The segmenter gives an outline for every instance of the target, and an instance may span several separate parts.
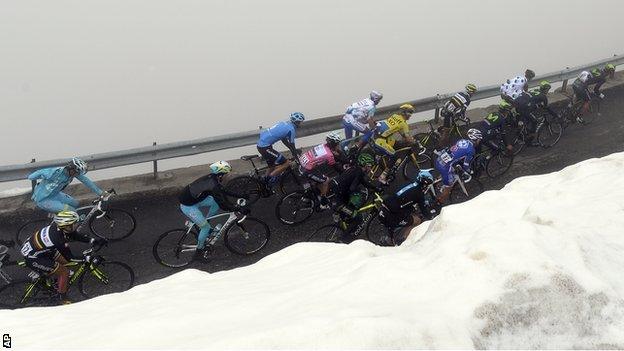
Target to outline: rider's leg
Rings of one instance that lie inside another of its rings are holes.
[[[343,125],[345,133],[345,139],[351,139],[353,136],[353,130],[354,132],[353,126],[349,123],[343,120]]]
[[[455,174],[452,169],[451,165],[442,165],[436,160],[435,164],[435,168],[440,174],[442,178],[442,183],[443,185],[437,198],[437,200],[440,204],[444,204],[447,200],[450,194],[453,185],[455,181]]]
[[[206,240],[212,230],[212,228],[204,215],[199,208],[201,203],[207,200],[205,200],[199,203],[192,206],[180,205],[180,209],[185,215],[188,218],[195,224],[199,227],[200,231],[198,235],[198,242],[197,249],[200,250],[204,249]]]
[[[449,144],[450,144],[449,136],[450,132],[450,124],[451,114],[444,114],[443,117],[443,125],[440,129],[440,133],[441,135],[440,139],[439,144],[441,147],[445,147]]]
[[[268,175],[271,177],[278,177],[288,168],[291,164],[290,160],[287,160],[284,156],[280,154],[276,161],[276,165],[272,172],[271,171]],[[278,179],[276,178],[272,179],[275,181]]]
[[[48,212],[56,214],[57,213],[64,210],[68,210],[75,211],[78,205],[78,201],[72,197],[62,192],[56,194],[48,197],[36,202],[36,205],[40,208]]]
[[[388,167],[383,171],[378,180],[383,184],[387,184],[387,177],[391,172],[393,175],[396,170],[397,165],[395,165],[396,162],[395,151],[392,145],[388,143],[387,139],[381,138],[376,138],[374,144],[376,150],[388,157]]]

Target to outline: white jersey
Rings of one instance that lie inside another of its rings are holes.
[[[509,97],[514,100],[524,92],[524,87],[527,82],[526,77],[522,76],[516,76],[515,78],[509,79],[503,84],[501,86],[500,90],[501,94],[505,95]]]
[[[578,78],[581,82],[586,83],[589,78],[591,77],[591,73],[587,71],[582,71],[578,76]]]
[[[354,103],[349,106],[343,118],[345,122],[352,124],[367,124],[367,120],[369,117],[373,117],[376,111],[376,107],[374,102],[369,98],[367,98],[360,101]]]

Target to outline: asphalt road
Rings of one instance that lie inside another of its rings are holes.
[[[549,173],[586,159],[603,156],[616,152],[624,151],[624,119],[620,111],[624,111],[624,87],[619,87],[607,92],[607,97],[601,106],[601,114],[593,124],[585,126],[573,125],[567,129],[559,143],[551,149],[529,148],[516,158],[512,167],[508,173],[498,179],[484,183],[486,189],[500,189],[509,181],[520,176]],[[110,259],[120,260],[131,265],[135,271],[137,283],[144,283],[170,275],[179,271],[158,265],[152,255],[152,246],[158,236],[166,230],[182,227],[185,220],[178,207],[177,194],[157,194],[151,197],[125,201],[113,201],[112,206],[122,208],[132,212],[137,220],[137,228],[135,233],[127,239],[110,245],[102,252]],[[252,256],[242,257],[231,253],[223,246],[222,242],[218,243],[210,262],[205,264],[195,264],[190,267],[212,272],[226,270],[254,263],[263,257],[302,240],[305,235],[321,225],[329,222],[331,217],[327,213],[317,214],[301,226],[291,227],[280,224],[274,216],[275,197],[261,200],[254,206],[252,215],[266,221],[271,230],[271,239],[268,245],[260,252]],[[0,219],[0,238],[7,239],[12,238],[20,224],[14,219]],[[597,189],[606,188],[608,184],[596,184]],[[28,219],[24,218],[22,223]]]

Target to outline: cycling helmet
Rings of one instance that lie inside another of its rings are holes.
[[[482,134],[480,130],[473,128],[472,128],[468,130],[467,135],[469,139],[473,141],[482,140]]]
[[[506,101],[504,100],[502,100],[499,104],[499,110],[502,111],[511,111],[512,107],[512,105]]]
[[[604,68],[604,71],[609,73],[613,73],[615,70],[615,66],[612,64],[606,64]]]
[[[342,141],[342,138],[339,133],[340,132],[334,131],[327,134],[326,138],[326,142],[329,144],[336,145]]]
[[[370,98],[373,102],[377,103],[382,100],[383,96],[383,94],[377,91],[373,90],[370,94]]]
[[[405,112],[411,114],[415,112],[415,109],[413,105],[409,104],[404,104],[400,106],[400,108],[401,112]]]
[[[69,162],[68,167],[75,170],[81,175],[85,174],[87,171],[87,165],[84,161],[77,157],[75,157]]]
[[[296,124],[298,124],[304,121],[305,119],[304,115],[302,113],[298,112],[294,112],[290,114],[290,121]]]
[[[551,85],[550,84],[547,80],[544,80],[540,82],[539,87],[540,91],[546,93],[551,89]]]
[[[66,211],[62,211],[56,214],[53,219],[54,223],[59,227],[63,227],[71,225],[79,221],[80,217],[75,211],[71,211],[67,210]]]
[[[465,88],[466,92],[471,95],[477,92],[477,88],[475,84],[470,83],[465,86]]]
[[[358,156],[357,161],[359,166],[373,165],[375,161],[374,160],[373,156],[367,153],[362,153]]]
[[[528,68],[525,72],[525,78],[526,76],[527,80],[529,80],[533,79],[535,76],[535,72],[529,69]]]
[[[431,174],[429,170],[420,170],[416,177],[416,181],[422,185],[427,186],[433,183],[434,179],[432,174]]]
[[[210,165],[211,173],[216,174],[221,174],[221,175],[229,173],[232,169],[232,168],[228,162],[224,161],[219,161]]]

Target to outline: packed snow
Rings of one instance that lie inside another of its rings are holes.
[[[418,227],[400,248],[377,247],[365,241],[357,241],[349,245],[314,243],[296,244],[264,258],[252,266],[211,274],[196,270],[186,270],[163,279],[136,287],[125,293],[110,295],[67,306],[0,311],[0,332],[11,334],[14,348],[86,349],[91,348],[167,348],[340,349],[559,348],[624,348],[624,153],[618,153],[599,159],[588,160],[555,173],[516,179],[499,191],[488,191],[468,203],[446,207],[436,219]]]

